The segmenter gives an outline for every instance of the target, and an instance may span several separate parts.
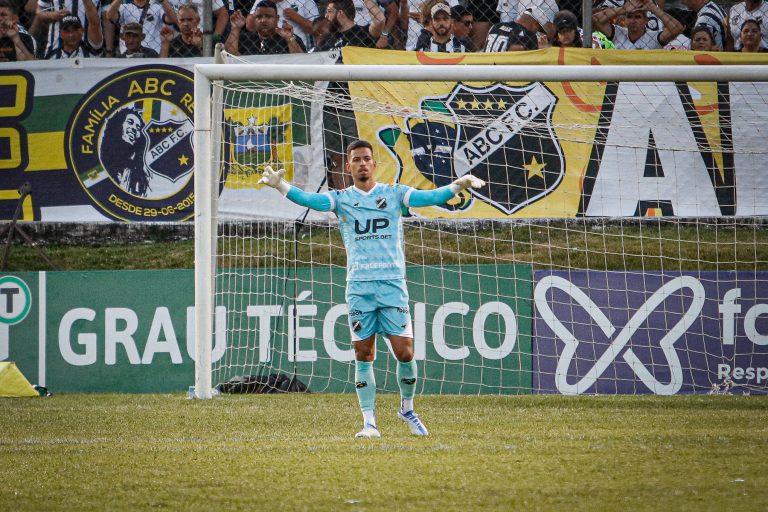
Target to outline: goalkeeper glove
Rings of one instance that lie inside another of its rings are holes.
[[[283,179],[286,171],[281,169],[274,171],[271,166],[266,166],[261,178],[258,182],[260,184],[265,184],[279,191],[285,197],[292,186]]]
[[[467,174],[456,180],[450,185],[452,192],[456,194],[464,190],[471,188],[480,188],[486,185],[485,181],[470,174]]]

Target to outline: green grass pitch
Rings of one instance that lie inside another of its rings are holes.
[[[354,394],[226,396],[207,401],[187,400],[181,395],[57,395],[45,399],[0,399],[0,511],[99,510],[241,510],[320,511],[615,510],[768,510],[768,396],[594,397],[528,396],[502,397],[418,396],[416,408],[432,433],[428,438],[414,438],[396,417],[397,395],[379,395],[377,403],[381,440],[353,439],[361,423]]]

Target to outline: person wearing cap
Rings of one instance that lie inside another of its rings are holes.
[[[452,32],[453,21],[451,9],[446,3],[440,2],[431,6],[428,12],[424,24],[430,28],[422,32],[417,41],[415,51],[422,51],[450,53],[464,53],[470,51],[471,44],[468,40],[455,37]]]
[[[570,11],[564,10],[557,13],[555,17],[554,22],[556,32],[555,37],[552,41],[552,46],[557,47],[583,47],[583,37],[578,27],[578,21],[576,15]]]
[[[476,50],[474,43],[471,39],[474,26],[474,15],[465,7],[459,5],[451,8],[451,13],[453,21],[452,28],[452,32],[455,37],[469,40],[471,44],[467,51],[475,52]]]
[[[122,26],[121,33],[121,39],[125,46],[125,51],[118,55],[119,58],[155,58],[160,55],[153,49],[143,45],[145,37],[143,30],[142,25],[136,22],[130,22]]]
[[[51,60],[81,57],[85,58],[102,56],[103,50],[103,37],[98,13],[94,5],[89,0],[90,7],[87,11],[88,21],[88,34],[84,39],[84,28],[80,19],[76,16],[70,15],[63,18],[60,23],[60,44],[46,53],[45,59]]]
[[[282,28],[278,28],[278,17],[276,4],[270,0],[262,0],[257,2],[255,11],[256,25],[256,32],[245,30],[246,20],[240,11],[235,11],[231,17],[231,31],[225,43],[225,50],[234,55],[267,55],[297,53],[304,53],[306,50],[302,40],[293,34],[292,24],[284,23]]]
[[[592,21],[595,29],[605,34],[614,44],[616,49],[661,49],[680,34],[684,28],[680,22],[664,11],[651,0],[627,0],[620,8],[608,8],[593,14]],[[663,30],[659,31],[649,30],[647,24],[649,11],[658,17],[663,25]],[[626,28],[611,22],[619,15],[626,15],[627,24]]]
[[[145,47],[152,49],[157,54],[161,48],[161,29],[164,24],[172,25],[177,23],[177,14],[169,0],[131,0],[126,3],[121,0],[113,0],[106,14],[108,20],[105,24],[110,22],[122,26],[132,23],[138,23],[141,27]],[[107,56],[114,52],[113,48],[114,42],[106,37],[106,50]],[[126,53],[127,47],[121,30],[120,43],[120,53]]]
[[[0,0],[0,62],[35,60],[35,53],[36,47],[35,42],[31,35],[18,22],[18,17],[11,3],[7,0]]]

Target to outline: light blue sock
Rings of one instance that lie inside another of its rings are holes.
[[[372,416],[375,408],[376,384],[372,362],[355,361],[355,385],[360,407],[366,421]]]
[[[401,396],[401,409],[406,412],[413,409],[413,398],[415,394],[415,385],[417,378],[417,364],[415,358],[407,362],[398,361],[396,373]]]

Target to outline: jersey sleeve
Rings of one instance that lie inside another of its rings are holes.
[[[335,202],[333,198],[330,194],[325,194],[309,192],[306,192],[292,185],[286,196],[290,200],[298,205],[310,208],[319,211],[332,211],[335,207]]]
[[[433,190],[421,190],[409,189],[404,198],[403,203],[406,207],[421,207],[432,206],[442,204],[453,198],[455,194],[451,189],[450,184]]]

